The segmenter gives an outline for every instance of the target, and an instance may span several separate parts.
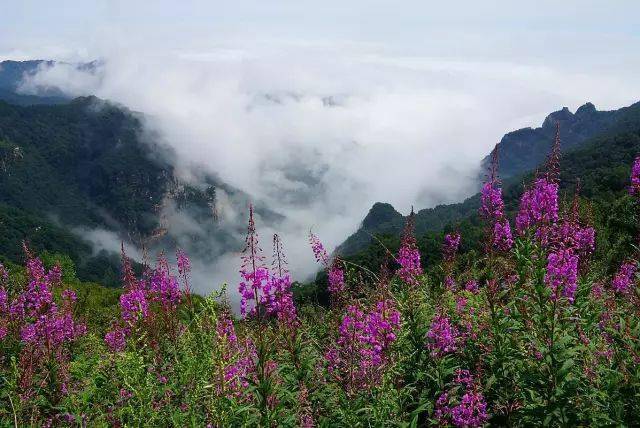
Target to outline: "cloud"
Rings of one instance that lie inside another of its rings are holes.
[[[32,92],[54,85],[73,95],[92,94],[121,103],[146,115],[145,125],[177,154],[172,161],[183,175],[197,181],[194,169],[208,171],[286,218],[278,224],[258,219],[258,226],[265,248],[273,231],[282,234],[295,276],[303,278],[317,269],[306,241],[310,227],[332,248],[355,230],[373,202],[388,201],[405,213],[412,204],[419,208],[460,200],[474,191],[479,162],[504,133],[520,126],[537,126],[546,114],[565,105],[574,108],[588,100],[606,108],[630,103],[638,81],[623,81],[605,73],[569,72],[549,66],[517,64],[506,61],[468,61],[434,57],[393,56],[382,52],[350,52],[290,47],[270,51],[228,50],[145,56],[139,51],[110,51],[99,68],[89,73],[63,63],[43,70],[23,83],[22,90]],[[207,291],[223,281],[236,283],[239,248],[223,254],[199,271],[196,289]],[[225,204],[227,220],[236,237],[246,217],[246,201]],[[172,223],[187,235],[201,226],[180,214]]]
[[[121,245],[124,245],[125,251],[128,257],[138,262],[143,262],[143,255],[139,249],[122,236],[115,232],[101,228],[90,229],[83,227],[76,227],[71,230],[79,236],[91,243],[94,255],[102,251],[119,254],[121,251]]]

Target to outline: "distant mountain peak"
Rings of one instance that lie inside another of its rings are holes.
[[[537,128],[528,127],[509,132],[503,136],[499,144],[500,150],[499,173],[501,178],[507,182],[520,184],[519,178],[524,174],[533,171],[543,162],[553,143],[556,130],[556,122],[560,121],[560,131],[563,155],[594,141],[610,132],[636,128],[640,115],[640,102],[613,111],[598,111],[592,102],[587,102],[572,113],[567,106],[547,116],[542,126]],[[355,254],[369,245],[372,239],[370,235],[381,234],[392,234],[397,236],[403,228],[404,217],[388,204],[378,202],[372,207],[362,223],[362,227],[350,236],[338,247],[341,254],[346,255]],[[447,225],[468,217],[476,213],[480,202],[479,194],[477,194],[458,204],[441,205],[431,208],[419,210],[416,214],[416,234],[442,230]],[[479,182],[484,179],[484,174],[490,162],[490,155],[482,161],[483,168],[478,177]]]
[[[392,205],[388,203],[376,202],[369,211],[362,223],[362,226],[364,229],[373,228],[382,223],[391,222],[395,220],[403,218],[402,214],[397,211]]]
[[[563,107],[561,110],[550,113],[545,119],[541,127],[545,129],[551,128],[555,128],[556,122],[573,122],[575,119],[574,114],[570,111],[568,107]]]
[[[575,113],[575,116],[582,117],[584,117],[592,114],[596,112],[597,112],[597,110],[594,104],[590,102],[588,102],[578,108]]]

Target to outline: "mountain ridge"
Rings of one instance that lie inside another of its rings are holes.
[[[640,115],[640,102],[613,111],[598,111],[592,103],[588,102],[580,106],[573,114],[567,107],[548,114],[540,128],[523,128],[507,133],[498,144],[500,177],[507,183],[517,182],[518,177],[531,172],[543,162],[552,145],[555,132],[555,124],[560,122],[560,128],[563,152],[567,152],[581,147],[594,139],[613,131],[620,132],[637,126]],[[398,212],[389,203],[377,202],[371,208],[358,229],[336,248],[336,253],[345,256],[351,256],[364,249],[372,242],[373,236],[381,234],[399,234],[406,220],[405,216]],[[467,217],[476,211],[479,206],[479,194],[476,193],[463,201],[452,204],[443,204],[417,211],[415,217],[415,227],[417,235],[432,231],[442,230],[447,224],[453,223]],[[489,154],[482,160],[483,172],[487,169],[490,158]],[[536,153],[533,157],[527,158],[528,153]],[[518,156],[525,156],[524,161]]]

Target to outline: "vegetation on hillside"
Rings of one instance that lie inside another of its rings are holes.
[[[545,167],[529,181],[517,204],[501,187],[495,162],[479,197],[478,214],[468,225],[443,237],[415,238],[413,214],[406,223],[397,252],[384,250],[389,260],[378,272],[328,254],[317,237],[310,235],[311,249],[326,274],[328,306],[296,301],[280,237],[274,235],[271,265],[262,252],[251,209],[238,287],[241,298],[241,318],[235,319],[223,292],[200,299],[190,293],[190,261],[182,251],[176,255],[176,268],[163,256],[137,274],[123,252],[123,289],[118,298],[114,291],[86,295],[72,273],[73,264],[70,258],[46,254],[40,259],[25,247],[26,269],[11,264],[0,268],[0,416],[3,425],[114,426],[423,426],[428,425],[474,427],[487,425],[530,426],[633,426],[640,417],[640,290],[638,286],[637,215],[640,193],[640,158],[634,159],[629,183],[628,168],[604,166],[595,147],[576,155],[582,165],[560,163],[558,139]],[[622,162],[638,143],[638,134],[607,142]],[[583,177],[581,191],[562,202],[561,189],[576,188],[570,177],[591,159],[593,169]],[[438,248],[438,259],[421,260],[420,248]]]
[[[512,213],[522,190],[522,183],[531,179],[531,171],[538,167],[551,146],[555,129],[555,119],[559,119],[566,160],[563,166],[570,167],[565,172],[564,186],[573,186],[576,179],[593,173],[593,167],[604,169],[618,169],[615,184],[604,181],[592,184],[598,189],[586,189],[585,196],[589,197],[600,191],[620,191],[620,172],[629,166],[629,161],[638,150],[636,143],[640,128],[640,102],[627,107],[609,112],[598,112],[588,104],[577,110],[575,117],[567,111],[552,113],[546,120],[542,128],[521,130],[506,134],[499,146],[500,158],[499,172],[508,171],[510,178],[504,180],[505,196]],[[398,236],[406,219],[390,205],[378,203],[371,208],[358,231],[349,237],[338,248],[338,253],[349,257],[363,251],[373,243],[372,235],[383,235]],[[476,214],[480,202],[479,193],[460,203],[447,204],[421,210],[416,213],[416,233],[420,236],[441,231],[454,224],[468,220]],[[531,139],[522,138],[522,131],[535,134]],[[581,164],[581,160],[588,160],[588,164]],[[488,157],[482,163],[489,165]],[[622,139],[617,143],[612,143],[617,139]],[[609,159],[609,153],[615,154]]]
[[[560,202],[565,205],[570,204],[578,188],[582,211],[600,232],[596,259],[611,271],[631,249],[640,231],[634,212],[634,199],[628,195],[627,189],[631,163],[640,149],[640,115],[638,118],[625,123],[621,131],[595,138],[587,146],[564,153],[561,159]],[[475,259],[482,248],[483,224],[477,212],[480,205],[480,193],[461,203],[442,206],[418,212],[415,216],[417,239],[424,267],[428,269],[438,264],[442,258],[440,244],[445,234],[458,230],[465,236],[460,250],[463,258]],[[357,233],[372,242],[362,250],[344,257],[349,261],[376,271],[388,256],[388,250],[396,252],[401,243],[397,231],[405,217],[390,214],[392,207],[388,205],[376,210],[383,218],[390,219],[382,222],[382,232],[372,235],[367,234],[364,227]],[[533,181],[534,173],[504,181],[505,213],[511,220],[515,219],[524,183]],[[380,219],[368,219],[371,224],[381,225]],[[306,294],[314,294],[313,290],[307,290]]]

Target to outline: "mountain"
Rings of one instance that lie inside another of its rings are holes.
[[[64,104],[22,106],[0,101],[0,244],[0,254],[14,261],[22,257],[21,241],[26,240],[39,252],[44,250],[68,254],[77,265],[80,279],[109,282],[104,276],[112,277],[119,263],[106,263],[104,259],[111,259],[121,240],[129,242],[139,248],[172,250],[178,246],[190,251],[194,258],[210,261],[227,251],[242,248],[242,235],[245,229],[244,220],[228,216],[226,212],[244,213],[248,204],[248,197],[209,174],[200,174],[195,181],[185,182],[180,179],[171,162],[172,152],[158,141],[157,136],[144,130],[142,115],[93,97],[83,97]],[[266,222],[276,222],[282,217],[258,205],[257,210]],[[101,259],[108,272],[95,272],[96,256]],[[105,234],[111,238],[113,248],[104,248]],[[102,234],[97,246],[89,238],[97,233]]]
[[[598,111],[592,103],[586,103],[573,114],[566,108],[550,114],[545,120],[540,128],[525,128],[506,134],[498,145],[499,159],[499,173],[505,184],[505,191],[520,193],[523,174],[531,172],[543,162],[552,145],[556,129],[555,123],[559,121],[563,152],[567,154],[582,147],[588,147],[606,136],[635,131],[640,128],[640,103],[612,111]],[[398,235],[407,219],[387,203],[376,203],[372,207],[357,231],[349,237],[337,248],[336,252],[344,256],[352,256],[365,249],[371,244],[375,235]],[[455,223],[474,215],[479,207],[479,193],[460,203],[442,205],[418,211],[415,217],[416,234],[420,235],[430,232],[443,230],[446,225]],[[489,155],[482,161],[486,171]]]
[[[592,103],[587,103],[579,107],[574,114],[566,107],[547,116],[539,128],[524,128],[505,134],[498,144],[498,150],[500,155],[499,174],[504,179],[516,176],[534,169],[543,162],[552,144],[556,129],[556,123],[559,123],[562,134],[562,141],[564,150],[570,150],[581,145],[593,137],[600,135],[620,126],[620,122],[628,115],[628,111],[638,108],[637,104],[616,110],[610,111],[598,111]],[[487,155],[482,162],[485,171],[488,166],[491,157]]]
[[[56,104],[66,103],[71,99],[56,87],[43,88],[36,94],[25,94],[20,91],[21,85],[25,77],[31,76],[38,72],[42,67],[51,67],[56,63],[53,61],[40,60],[18,61],[11,61],[9,60],[0,62],[0,100],[19,105]],[[91,67],[93,63],[79,64],[78,66],[84,68]]]

